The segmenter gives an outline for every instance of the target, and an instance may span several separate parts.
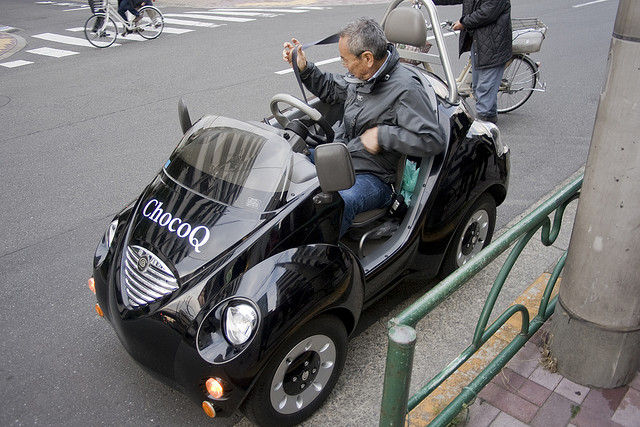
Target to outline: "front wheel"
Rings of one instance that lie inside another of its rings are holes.
[[[494,198],[490,195],[485,193],[473,204],[459,225],[455,233],[449,249],[445,258],[442,275],[446,276],[465,264],[476,255],[491,242],[494,230],[496,217],[496,204]]]
[[[156,8],[152,6],[144,6],[138,11],[142,17],[141,19],[137,24],[135,29],[143,38],[150,39],[155,39],[162,33],[164,26],[164,21],[162,13]]]
[[[529,98],[532,94],[537,82],[537,66],[527,55],[514,55],[506,65],[498,94],[497,109],[497,113],[504,113],[512,111],[523,105]]]
[[[333,388],[343,368],[345,362],[348,339],[344,325],[334,316],[320,316],[297,330],[273,356],[268,363],[242,408],[244,415],[256,424],[266,426],[288,426],[298,424],[310,416],[319,408]]]
[[[111,46],[114,42],[117,36],[118,31],[115,23],[111,17],[107,19],[105,13],[96,13],[87,20],[84,27],[84,32],[87,39],[93,46],[100,48],[105,48]]]

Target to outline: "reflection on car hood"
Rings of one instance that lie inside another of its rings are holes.
[[[166,263],[169,268],[173,267],[178,278],[186,277],[233,247],[265,221],[264,215],[235,208],[212,201],[175,184],[160,175],[143,193],[133,215],[127,245],[135,245],[148,249]]]

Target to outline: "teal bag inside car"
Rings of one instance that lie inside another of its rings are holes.
[[[405,164],[404,172],[402,182],[402,186],[400,194],[404,197],[405,202],[408,206],[410,204],[412,195],[416,185],[418,176],[419,169],[415,161],[408,160]]]

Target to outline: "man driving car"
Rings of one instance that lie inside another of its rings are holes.
[[[293,56],[292,51],[297,49],[297,62],[301,78],[307,89],[325,103],[343,105],[343,120],[334,126],[336,136],[335,140],[346,144],[350,153],[356,176],[355,184],[349,189],[340,192],[345,204],[340,236],[344,235],[358,213],[388,206],[392,199],[393,191],[391,185],[395,180],[399,160],[402,154],[420,157],[436,156],[445,148],[445,132],[439,124],[436,109],[416,75],[400,63],[398,53],[393,45],[388,42],[380,25],[371,18],[360,18],[348,24],[339,31],[339,50],[342,64],[347,70],[346,75],[323,72],[307,59],[299,41],[295,39],[284,43],[283,59],[291,65]]]

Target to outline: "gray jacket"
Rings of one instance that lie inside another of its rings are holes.
[[[459,44],[459,54],[470,50],[472,41],[474,44],[474,50],[476,57],[476,68],[480,69],[494,67],[505,63],[512,57],[512,44],[511,9],[510,0],[434,0],[434,4],[441,5],[463,4],[461,22],[464,28],[460,33]]]
[[[321,72],[313,63],[308,62],[307,67],[301,74],[301,78],[307,89],[320,98],[325,103],[344,106],[343,121],[333,126],[336,131],[336,141],[345,142],[350,152],[356,174],[370,173],[379,177],[385,182],[390,183],[394,182],[398,163],[401,153],[420,157],[433,156],[443,151],[446,143],[445,138],[446,132],[438,125],[437,106],[432,105],[427,94],[416,76],[399,62],[399,56],[393,45],[389,44],[388,48],[391,53],[391,57],[380,74],[372,81],[364,82],[338,74]],[[381,154],[373,155],[366,151],[360,140],[360,136],[365,130],[378,126],[378,142],[382,149]]]

